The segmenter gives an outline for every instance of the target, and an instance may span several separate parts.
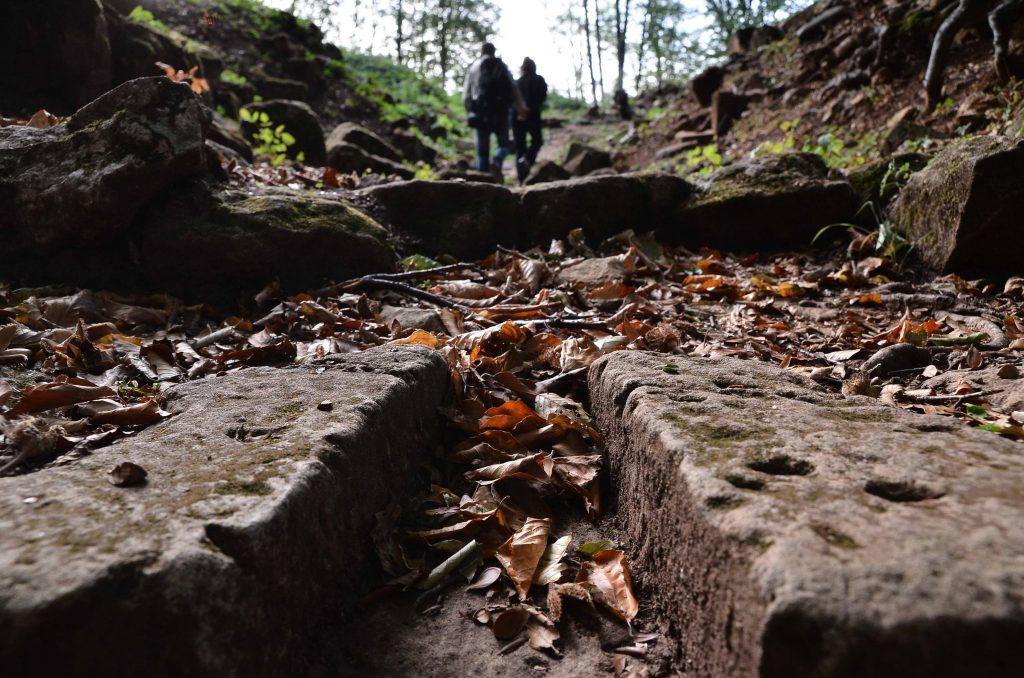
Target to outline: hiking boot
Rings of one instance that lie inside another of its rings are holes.
[[[490,168],[490,172],[492,176],[499,183],[504,183],[504,177],[501,165],[493,162]]]

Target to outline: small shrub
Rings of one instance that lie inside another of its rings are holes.
[[[254,112],[244,109],[240,112],[241,120],[255,125],[259,128],[253,137],[255,143],[254,152],[269,157],[271,162],[275,166],[281,165],[287,157],[287,151],[296,141],[293,135],[287,132],[284,125],[274,125],[269,116],[266,112]],[[304,162],[304,154],[300,152],[296,158],[299,162]]]

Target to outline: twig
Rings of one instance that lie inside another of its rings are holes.
[[[197,338],[193,343],[193,349],[199,349],[204,348],[220,341],[234,337],[236,333],[235,327],[227,326],[213,332],[202,337]]]
[[[434,276],[456,271],[467,270],[467,269],[478,270],[479,266],[474,263],[463,262],[426,269],[409,271],[397,273],[388,273],[374,274],[368,277],[381,280],[400,281],[428,278]],[[340,284],[344,287],[348,282]]]
[[[605,321],[584,319],[558,318],[543,319],[520,321],[516,323],[526,325],[535,324],[553,328],[580,330],[601,330],[611,332],[611,326]]]
[[[467,314],[473,314],[471,309],[441,296],[412,286],[399,281],[382,278],[376,275],[367,276],[345,283],[340,288],[346,291],[362,290],[367,291],[393,291],[439,306],[458,310]]]

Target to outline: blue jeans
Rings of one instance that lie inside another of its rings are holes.
[[[512,151],[507,116],[503,116],[495,122],[494,127],[481,126],[476,129],[476,140],[477,170],[484,172],[489,171],[491,166],[490,151],[490,138],[493,133],[497,137],[497,147],[493,160],[494,165],[500,169],[504,160]]]

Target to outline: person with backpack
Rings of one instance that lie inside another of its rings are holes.
[[[510,71],[501,59],[497,58],[495,46],[489,42],[482,45],[480,58],[472,64],[465,78],[463,100],[468,116],[468,124],[476,130],[477,169],[483,172],[490,171],[500,179],[503,161],[512,152],[509,136],[509,109],[514,106],[520,119],[526,119],[527,109],[522,96]],[[490,157],[490,136],[496,135],[498,147],[492,161]]]
[[[513,134],[517,157],[516,167],[519,183],[524,182],[537,158],[538,152],[543,144],[541,112],[548,90],[545,79],[537,73],[536,63],[527,56],[521,66],[517,87],[529,111],[525,119],[517,119],[512,121]],[[527,135],[531,137],[527,146]]]

